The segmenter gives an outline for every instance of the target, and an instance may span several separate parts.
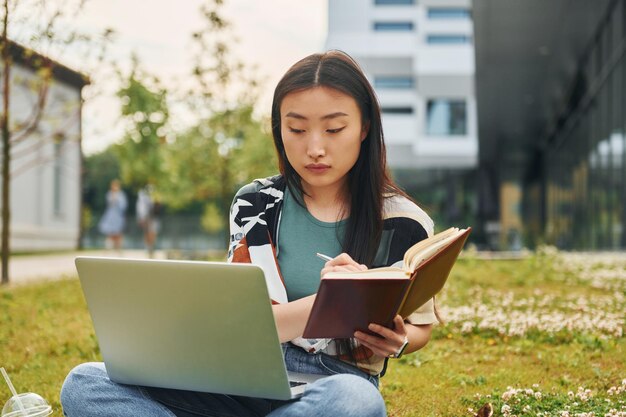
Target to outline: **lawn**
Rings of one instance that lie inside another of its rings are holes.
[[[435,329],[431,342],[421,351],[391,363],[387,374],[382,380],[382,389],[391,416],[468,416],[484,402],[492,402],[499,416],[626,416],[626,255],[563,254],[550,250],[542,250],[524,260],[480,260],[468,254],[453,268],[449,283],[438,299],[439,310],[446,322]],[[18,391],[34,391],[47,398],[60,417],[59,390],[66,373],[76,364],[100,359],[98,347],[78,282],[74,279],[25,286],[0,288],[0,365],[7,369]],[[0,384],[0,405],[10,397],[8,388]]]

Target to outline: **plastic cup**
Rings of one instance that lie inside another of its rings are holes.
[[[52,407],[48,404],[46,400],[37,394],[33,393],[21,393],[16,396],[12,396],[3,407],[0,417],[44,417],[52,414]]]

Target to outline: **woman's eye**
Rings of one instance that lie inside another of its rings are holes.
[[[344,127],[333,129],[327,129],[327,132],[332,134],[337,133],[341,131],[346,127],[344,125]]]
[[[292,133],[299,134],[304,132],[304,130],[302,129],[289,128],[290,132]]]

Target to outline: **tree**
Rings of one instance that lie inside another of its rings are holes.
[[[252,178],[265,176],[275,171],[275,156],[269,132],[269,121],[258,118],[253,112],[259,86],[252,69],[233,57],[229,45],[233,38],[229,23],[221,17],[222,0],[207,0],[200,9],[206,26],[192,34],[194,43],[193,68],[189,84],[180,88],[183,94],[168,93],[157,80],[140,70],[136,57],[133,71],[118,95],[122,101],[122,114],[127,123],[127,130],[122,142],[114,146],[115,153],[119,156],[122,180],[136,189],[151,181],[156,185],[162,202],[173,210],[180,210],[200,204],[204,205],[203,225],[206,230],[216,233],[224,230],[230,203],[234,191]],[[174,96],[178,107],[182,104],[186,110],[186,116],[193,120],[191,126],[174,133],[169,125],[170,115],[167,102]]]
[[[191,113],[195,115],[197,123],[177,137],[175,141],[168,149],[165,160],[169,181],[168,187],[161,187],[164,199],[172,208],[180,207],[193,201],[205,201],[203,225],[210,232],[222,231],[227,221],[230,202],[236,189],[252,178],[266,176],[275,169],[275,157],[269,132],[269,122],[255,117],[254,107],[258,94],[258,81],[253,74],[255,70],[234,57],[229,47],[234,38],[230,31],[230,24],[221,15],[222,0],[207,0],[200,9],[205,22],[205,28],[193,33],[195,53],[192,77],[193,85],[186,98]]]
[[[2,60],[2,84],[3,106],[0,121],[2,137],[2,249],[1,284],[9,283],[8,269],[10,253],[10,188],[12,176],[44,162],[40,156],[44,141],[55,144],[55,149],[62,153],[62,142],[79,140],[80,136],[73,138],[64,137],[65,126],[60,121],[53,132],[43,135],[37,130],[45,117],[67,120],[66,114],[79,114],[80,107],[61,109],[55,114],[46,110],[50,100],[49,93],[54,74],[62,66],[49,58],[35,53],[30,47],[36,47],[42,52],[46,50],[59,52],[70,46],[77,48],[82,44],[85,58],[96,55],[101,59],[112,32],[108,30],[100,37],[93,37],[68,29],[66,18],[72,18],[79,14],[83,8],[85,0],[67,1],[55,4],[48,2],[33,0],[3,0],[1,4],[3,12],[0,44]],[[19,119],[11,115],[12,84],[23,82],[33,93],[32,107],[26,117]],[[27,61],[36,74],[34,79],[22,80],[12,74],[14,59],[19,52],[18,58]],[[26,33],[23,40],[30,45],[24,48],[9,39],[19,37],[17,32],[13,35],[13,26]],[[16,169],[12,168],[12,160],[20,158],[31,157],[21,166]],[[33,143],[26,143],[36,132],[39,138]]]
[[[175,142],[169,146],[165,158],[169,180],[160,186],[164,201],[174,209],[182,207],[194,201],[205,202],[203,225],[207,231],[215,233],[223,231],[234,191],[252,178],[267,176],[275,170],[275,153],[271,144],[271,137],[266,124],[254,118],[252,105],[241,105],[230,109],[216,113],[177,137]]]
[[[159,183],[164,178],[163,163],[163,145],[165,145],[169,113],[167,101],[167,91],[159,85],[159,80],[144,73],[139,69],[137,58],[133,58],[133,68],[124,85],[118,93],[122,103],[121,115],[127,125],[125,135],[121,142],[113,147],[115,153],[119,158],[122,181],[136,190],[150,182]]]

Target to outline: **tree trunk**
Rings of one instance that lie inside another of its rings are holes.
[[[2,123],[2,209],[1,264],[1,284],[8,284],[9,280],[9,265],[10,249],[9,245],[10,227],[10,134],[9,126],[10,80],[10,53],[7,32],[9,9],[8,0],[4,0],[4,22],[2,34],[2,58],[4,67],[3,78],[3,111],[1,125]]]
[[[2,162],[2,231],[1,242],[2,248],[1,252],[2,262],[2,284],[8,284],[9,280],[9,265],[10,249],[9,245],[10,227],[10,173],[9,169],[10,163],[10,135],[7,118],[8,110],[5,110],[2,122],[2,139],[3,143]],[[5,97],[4,102],[4,108],[8,109],[8,101]],[[4,81],[5,96],[8,82]],[[8,67],[5,67],[5,79],[8,72]]]
[[[84,169],[84,154],[82,148],[82,103],[80,104],[79,119],[79,137],[78,141],[79,149],[79,195],[80,195],[79,202],[79,217],[78,215],[79,227],[78,239],[76,245],[77,250],[83,249],[82,239],[85,232],[84,228],[83,215],[84,204],[83,191],[83,186],[85,174]]]

